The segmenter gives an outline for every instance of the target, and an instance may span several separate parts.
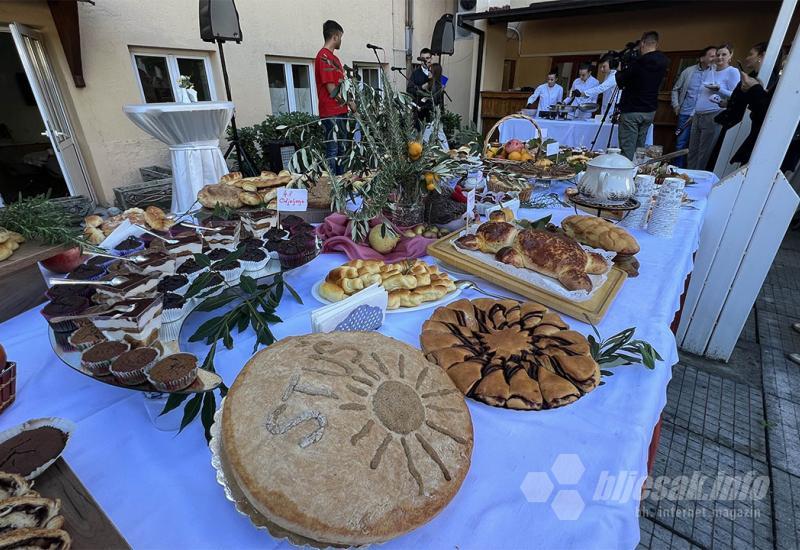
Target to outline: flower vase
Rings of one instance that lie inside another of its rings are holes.
[[[419,202],[410,203],[406,202],[396,202],[393,207],[392,220],[397,226],[404,227],[414,226],[423,223],[423,215],[424,211],[423,204],[420,200]]]

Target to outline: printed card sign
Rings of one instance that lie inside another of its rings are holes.
[[[551,142],[546,145],[546,156],[550,156],[557,155],[559,152],[559,143],[557,142]]]
[[[308,207],[308,189],[299,189],[279,188],[277,194],[277,200],[278,210],[281,212],[299,212],[306,211]]]

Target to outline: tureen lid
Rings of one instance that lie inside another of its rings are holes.
[[[618,148],[608,148],[606,153],[598,156],[588,161],[587,165],[600,168],[611,169],[633,169],[634,165],[631,160],[621,154],[621,150]]]

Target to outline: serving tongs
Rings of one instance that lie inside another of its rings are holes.
[[[145,233],[159,239],[168,244],[176,244],[180,241],[165,237],[140,225],[136,224],[135,225],[136,228],[141,230]]]

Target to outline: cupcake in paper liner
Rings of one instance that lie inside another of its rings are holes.
[[[178,321],[184,314],[186,310],[187,302],[183,296],[176,293],[168,292],[164,294],[162,309],[162,322],[171,322]]]
[[[130,346],[126,341],[107,341],[96,344],[84,352],[81,357],[81,365],[94,376],[103,376],[111,374],[109,368],[112,362],[123,353],[129,350]]]
[[[107,340],[100,330],[96,328],[93,324],[89,324],[80,327],[68,337],[70,345],[79,351],[85,351],[97,344]]]
[[[170,292],[184,296],[191,285],[191,283],[186,275],[179,275],[169,275],[162,277],[157,286],[157,290],[162,293],[166,293]]]
[[[60,349],[66,352],[72,352],[79,351],[77,347],[72,344],[69,339],[72,333],[68,332],[61,332],[53,331],[54,338]]]
[[[92,281],[99,280],[108,274],[106,267],[95,265],[81,264],[74,269],[67,275],[67,279],[73,280]]]
[[[175,341],[179,339],[182,322],[180,319],[172,322],[162,322],[159,332],[159,338],[162,342]]]
[[[111,253],[118,256],[127,257],[135,254],[144,250],[145,246],[144,241],[135,237],[128,237],[112,249]]]
[[[266,252],[258,248],[247,248],[238,259],[245,272],[256,272],[262,270],[266,266],[270,259]]]
[[[226,282],[231,283],[238,281],[244,268],[239,260],[223,260],[212,265],[212,270],[219,273],[223,277]]]
[[[54,319],[67,316],[78,315],[88,308],[91,304],[88,298],[80,296],[66,296],[53,301],[43,307],[41,313],[49,323],[53,331],[62,333],[75,331],[78,327],[77,323],[73,320],[67,320],[55,321]]]
[[[112,362],[109,368],[111,374],[121,383],[127,385],[137,385],[146,382],[146,371],[153,366],[159,357],[159,352],[155,348],[149,347],[142,347],[124,352]]]
[[[208,270],[208,268],[200,265],[192,258],[185,261],[180,267],[176,269],[176,274],[185,275],[191,284],[200,274]]]
[[[146,374],[147,379],[157,390],[165,392],[175,392],[186,388],[196,379],[197,373],[197,357],[188,353],[177,353],[165,357],[159,361],[148,370]]]

